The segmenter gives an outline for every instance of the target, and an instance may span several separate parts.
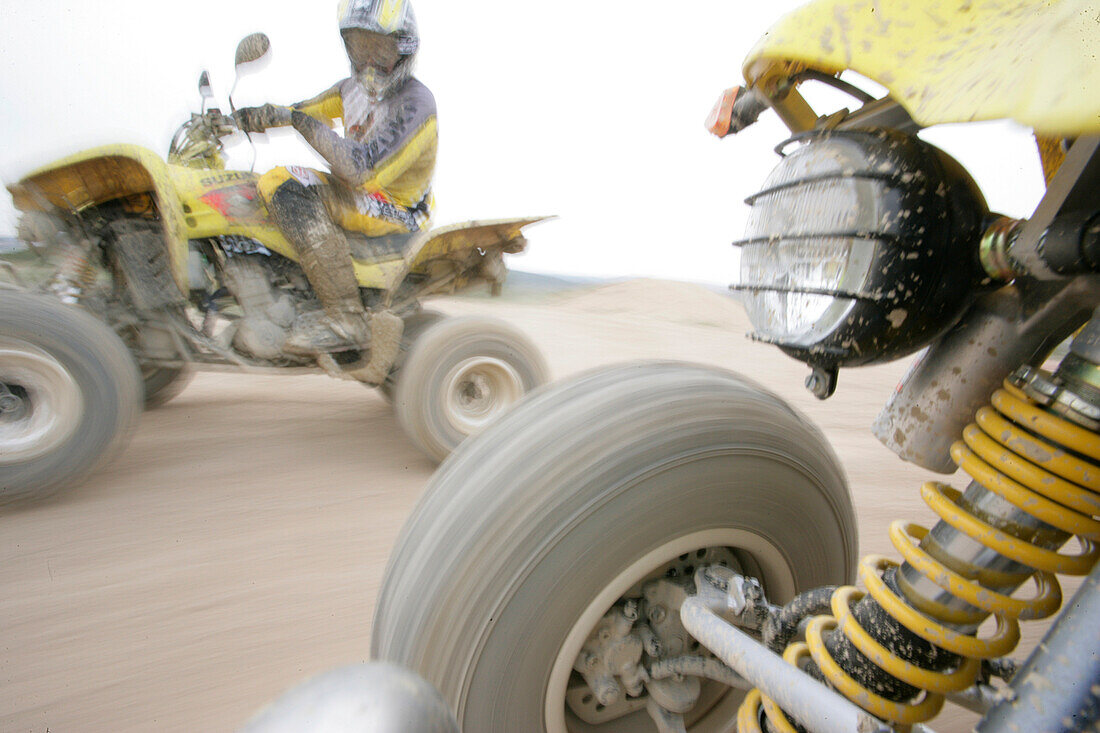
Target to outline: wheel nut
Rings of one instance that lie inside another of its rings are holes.
[[[593,692],[598,702],[605,707],[611,706],[619,702],[622,692],[620,687],[611,676],[603,676],[596,681]]]

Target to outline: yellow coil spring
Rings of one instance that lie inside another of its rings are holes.
[[[96,278],[96,271],[88,252],[85,248],[70,244],[66,252],[58,270],[57,280],[62,283],[84,289],[88,289],[94,285]]]
[[[921,487],[922,498],[945,523],[1003,556],[1034,569],[1035,594],[1023,599],[1000,594],[950,569],[918,546],[929,530],[911,523],[896,520],[890,527],[890,539],[906,562],[934,584],[994,617],[997,626],[991,636],[980,638],[953,630],[943,623],[973,623],[981,619],[944,610],[936,620],[915,610],[886,584],[881,574],[899,564],[883,556],[866,556],[859,565],[859,576],[870,594],[896,621],[917,636],[965,660],[954,670],[943,674],[922,668],[890,652],[860,627],[850,609],[865,594],[850,585],[836,590],[831,599],[832,616],[817,616],[808,624],[805,644],[791,644],[783,658],[794,665],[810,656],[834,688],[875,716],[894,724],[908,725],[932,719],[942,707],[945,694],[966,689],[974,683],[982,660],[1008,655],[1019,641],[1019,621],[1052,616],[1062,604],[1061,588],[1054,574],[1088,575],[1100,553],[1100,504],[1100,436],[1046,411],[1008,382],[992,396],[992,406],[982,408],[951,451],[952,457],[975,481],[1031,516],[1076,537],[1081,552],[1071,555],[1043,549],[994,527],[959,506],[960,492],[933,481]],[[823,638],[834,631],[844,634],[853,646],[887,674],[923,691],[914,702],[900,703],[879,696],[850,677],[830,656]],[[738,719],[740,733],[759,733],[760,705],[775,729],[785,733],[795,730],[776,704],[754,689],[742,703]]]

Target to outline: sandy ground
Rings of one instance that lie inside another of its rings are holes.
[[[86,482],[45,503],[0,514],[0,732],[67,733],[73,731],[227,731],[239,728],[257,708],[303,677],[367,658],[374,602],[393,541],[435,467],[408,443],[383,399],[372,390],[320,376],[262,377],[206,373],[170,404],[146,414],[125,453]],[[906,362],[842,373],[839,391],[831,401],[819,403],[801,387],[807,370],[775,349],[746,340],[747,322],[737,303],[699,287],[655,281],[636,281],[521,302],[457,299],[432,303],[450,313],[488,312],[519,325],[543,348],[556,379],[603,364],[643,357],[704,362],[744,373],[788,398],[826,431],[847,469],[860,518],[862,552],[892,552],[885,533],[890,520],[903,516],[928,524],[932,515],[918,499],[918,487],[929,475],[898,460],[871,436],[868,426],[906,368]],[[964,731],[966,715],[938,719],[937,731]]]

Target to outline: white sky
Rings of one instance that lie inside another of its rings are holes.
[[[703,120],[722,89],[739,83],[742,57],[779,14],[800,4],[797,0],[756,3],[743,0],[546,2],[527,0],[414,0],[422,38],[417,74],[434,92],[439,108],[441,149],[436,172],[437,225],[478,218],[555,214],[561,218],[528,231],[531,249],[510,266],[529,271],[606,277],[645,276],[723,283],[736,280],[736,258],[730,243],[741,235],[747,210],[741,200],[756,190],[777,160],[771,150],[787,132],[773,116],[738,136],[719,141],[703,131]],[[38,165],[93,145],[124,141],[144,145],[163,155],[176,126],[198,107],[197,76],[206,67],[222,107],[233,78],[232,57],[238,39],[260,29],[272,38],[273,54],[268,67],[239,81],[236,105],[292,102],[314,95],[347,75],[347,63],[336,28],[336,0],[191,0],[181,3],[129,0],[0,0],[0,141],[0,179],[9,184]],[[1029,132],[1006,122],[929,130],[926,136],[959,158],[981,184],[993,210],[1017,216],[1029,215],[1042,192],[1041,176]],[[281,134],[258,146],[257,171],[286,163],[319,164],[292,134]],[[6,192],[0,194],[0,236],[15,232],[15,215]],[[253,152],[239,145],[229,167],[250,167]]]

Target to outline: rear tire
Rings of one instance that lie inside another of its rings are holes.
[[[547,382],[548,369],[537,347],[520,331],[500,320],[478,316],[443,319],[429,326],[413,344],[401,369],[395,392],[395,409],[399,423],[420,449],[435,461],[442,461],[467,437],[482,430],[506,411],[526,393]]]
[[[400,377],[400,371],[413,345],[422,333],[431,326],[447,317],[446,315],[438,311],[427,309],[422,309],[405,318],[400,352],[384,382],[377,388],[387,402],[393,403],[397,383]]]
[[[579,679],[570,672],[584,639],[611,605],[637,590],[640,580],[665,574],[672,563],[702,563],[731,547],[744,573],[760,578],[771,603],[784,603],[803,589],[851,581],[857,553],[856,521],[844,475],[824,436],[784,402],[747,380],[726,372],[683,364],[645,363],[594,371],[533,396],[466,444],[440,468],[403,529],[389,562],[373,621],[372,658],[405,665],[435,684],[455,711],[464,731],[654,731],[644,710],[592,727],[566,709],[566,690]],[[721,731],[731,726],[742,694],[721,688],[713,705],[687,721],[690,731]]]
[[[194,371],[189,365],[176,367],[142,366],[141,375],[143,383],[144,405],[146,409],[152,409],[163,405],[177,396],[184,390],[194,377]]]
[[[14,397],[0,416],[0,504],[38,498],[78,482],[122,444],[138,421],[142,396],[142,382],[132,355],[116,334],[105,324],[85,312],[45,296],[16,292],[0,292],[0,381]]]

